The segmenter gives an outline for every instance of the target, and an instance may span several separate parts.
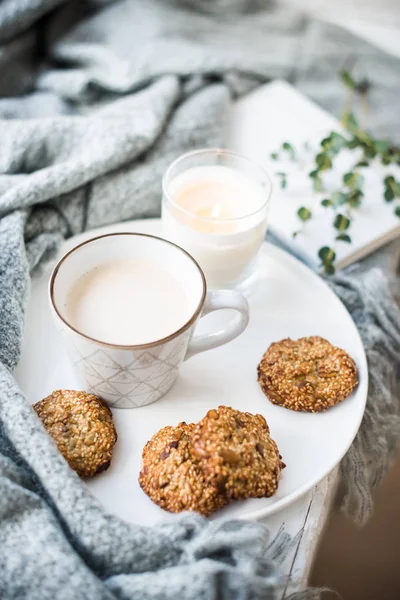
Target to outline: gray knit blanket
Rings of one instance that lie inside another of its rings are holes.
[[[399,62],[342,30],[283,9],[264,0],[86,0],[3,0],[0,4],[0,596],[2,600],[167,600],[280,599],[286,582],[275,567],[291,543],[284,533],[272,540],[266,527],[250,522],[209,522],[191,513],[151,528],[130,525],[106,513],[66,464],[18,388],[11,373],[19,360],[30,277],[54,252],[63,239],[91,228],[122,220],[160,215],[160,179],[168,163],[183,151],[204,146],[223,146],[224,115],[234,98],[275,77],[287,79],[327,109],[337,114],[342,108],[337,72],[349,56],[357,58],[357,68],[375,81],[371,96],[372,128],[389,130],[400,139],[397,105],[400,94]],[[361,524],[371,512],[371,493],[390,463],[400,431],[399,395],[393,392],[399,381],[400,349],[400,318],[381,272],[365,268],[358,274],[338,277],[330,284],[348,307],[363,337],[370,368],[370,393],[361,430],[342,464],[345,511]]]

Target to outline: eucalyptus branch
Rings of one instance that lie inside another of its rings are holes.
[[[328,136],[321,140],[318,151],[313,158],[314,166],[308,175],[312,182],[313,191],[317,194],[325,191],[323,178],[324,172],[331,170],[338,155],[345,150],[357,151],[357,157],[352,168],[343,177],[340,188],[323,198],[320,203],[325,209],[334,211],[332,225],[336,231],[335,241],[351,244],[351,226],[355,212],[363,201],[365,180],[361,171],[370,166],[372,160],[380,162],[383,166],[400,165],[400,147],[393,144],[391,140],[375,138],[366,130],[361,127],[352,109],[355,99],[359,99],[366,117],[368,110],[368,95],[371,85],[367,79],[356,81],[348,70],[342,70],[339,75],[348,92],[347,104],[341,121],[346,131],[344,135],[332,130]],[[392,175],[386,175],[383,180],[384,189],[383,198],[388,203],[394,202],[394,214],[400,218],[400,182]],[[336,249],[325,246],[318,251],[318,256],[326,273],[331,274],[335,272]],[[271,159],[277,161],[283,156],[293,162],[300,163],[299,155],[293,145],[284,141],[279,151],[271,154]],[[293,233],[294,238],[303,231],[304,227],[314,216],[311,206],[300,206],[297,211],[297,215],[302,225],[301,229]],[[279,170],[276,174],[280,179],[281,188],[286,188],[288,184],[288,174]],[[304,144],[304,150],[309,150],[311,146]]]

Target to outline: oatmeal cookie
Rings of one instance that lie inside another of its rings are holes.
[[[358,374],[356,365],[352,358],[343,350],[334,346],[322,337],[312,336],[296,340],[286,339],[272,344],[267,350],[258,366],[258,380],[262,390],[273,403],[295,411],[318,412],[324,411],[346,399],[358,384]]]
[[[75,471],[82,477],[91,477],[109,467],[111,461],[113,448],[117,440],[117,435],[109,407],[98,397],[82,391],[68,390],[57,390],[47,397],[36,403],[33,407],[47,431],[53,439],[59,450],[71,467]]]
[[[182,422],[177,427],[167,426],[158,431],[144,447],[142,457],[142,467],[139,477],[139,484],[150,499],[162,508],[171,512],[175,513],[187,510],[194,511],[206,516],[224,506],[227,502],[226,498],[207,482],[197,459],[193,454],[189,437],[195,425]]]
[[[270,497],[276,492],[283,464],[276,443],[271,439],[268,426],[263,416],[242,412],[226,406],[219,406],[218,409],[209,410],[205,417],[194,426],[191,438],[194,453],[198,458],[207,481],[229,500],[262,497]]]

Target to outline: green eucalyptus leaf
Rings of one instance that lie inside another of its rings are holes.
[[[327,246],[323,247],[319,250],[318,255],[321,260],[324,264],[327,263],[331,263],[335,260],[336,256],[334,250]]]
[[[348,195],[348,200],[347,198],[348,205],[352,208],[356,208],[360,206],[362,199],[364,195],[362,191],[358,189],[356,189],[351,191]]]
[[[331,199],[324,199],[321,201],[321,205],[324,207],[329,207],[333,206],[333,203]]]
[[[368,132],[361,129],[358,129],[356,135],[361,145],[362,145],[366,148],[370,148],[376,152],[375,143],[374,139]]]
[[[358,131],[358,122],[355,116],[351,111],[346,111],[348,112],[345,112],[342,118],[342,122],[345,128],[352,132]]]
[[[275,172],[275,175],[279,177],[280,179],[280,185],[282,189],[285,189],[287,186],[287,174],[284,172]]]
[[[375,149],[374,148],[370,148],[364,147],[364,155],[367,159],[371,159],[375,158],[377,153]]]
[[[333,152],[337,153],[341,150],[346,147],[347,143],[347,141],[345,137],[340,134],[336,132],[332,132],[331,135],[331,142],[332,148],[331,148]]]
[[[390,175],[389,175],[384,178],[384,183],[386,187],[388,186],[392,187],[393,184],[395,184],[395,180],[394,176]]]
[[[282,145],[282,149],[287,152],[289,153],[290,159],[290,160],[294,161],[295,159],[296,154],[294,149],[292,145],[288,142],[284,142]]]
[[[270,158],[275,161],[276,161],[280,158],[279,157],[278,153],[274,152],[270,154]]]
[[[322,152],[317,155],[315,159],[318,167],[318,170],[321,171],[326,170],[332,168],[332,161],[330,157],[329,157],[327,153]]]
[[[395,195],[393,191],[390,187],[387,187],[385,190],[384,194],[384,198],[386,201],[387,202],[391,202],[394,200],[395,196]]]
[[[348,218],[341,214],[337,214],[334,220],[333,224],[335,228],[341,232],[347,230],[350,226],[351,222]]]
[[[394,197],[400,197],[400,182],[396,180],[393,176],[389,175],[384,178],[384,184],[386,188],[391,190],[393,193]]]
[[[346,146],[347,148],[351,150],[356,148],[360,146],[360,143],[358,139],[354,136],[354,137],[347,141]]]
[[[316,192],[320,192],[324,191],[324,187],[322,179],[320,177],[316,177],[313,181],[313,190]]]
[[[400,147],[391,144],[387,150],[386,155],[391,158],[392,162],[399,162],[400,160]]]
[[[321,141],[321,145],[324,151],[329,153],[334,156],[340,152],[344,148],[347,146],[347,141],[345,137],[340,134],[336,132],[332,131],[329,136],[325,138]]]
[[[343,182],[350,187],[354,179],[354,173],[350,172],[349,172],[343,175]]]
[[[369,166],[369,162],[365,160],[362,160],[355,164],[355,166],[356,168],[367,167]]]
[[[400,205],[396,207],[394,211],[394,214],[398,217],[400,218]]]
[[[383,154],[387,152],[390,146],[390,142],[387,140],[375,140],[374,144],[375,150],[376,150],[378,154]]]
[[[314,170],[309,173],[309,177],[313,180],[313,190],[316,192],[320,192],[324,190],[323,182],[321,178],[320,177],[318,169]]]
[[[308,208],[304,207],[300,207],[297,212],[299,218],[304,222],[305,222],[310,219],[311,219],[312,215],[311,211]]]
[[[353,189],[361,189],[364,183],[364,176],[356,172],[349,172],[345,174],[344,173],[343,180],[344,183],[348,188]]]
[[[330,135],[327,137],[322,139],[320,144],[323,149],[325,150],[329,150],[331,146],[331,137]]]
[[[346,243],[351,243],[351,239],[349,235],[342,233],[338,235],[337,235],[335,239],[339,241],[348,242]]]
[[[342,192],[333,192],[331,196],[332,201],[335,206],[340,206],[347,203],[348,199],[348,194],[346,194]]]
[[[342,82],[348,89],[352,91],[356,91],[357,85],[355,81],[352,76],[348,70],[342,69],[339,73],[340,78]]]
[[[334,275],[335,273],[335,268],[332,263],[325,263],[324,266],[324,270],[325,274],[330,275]]]
[[[381,161],[383,165],[388,165],[394,163],[400,164],[400,148],[393,146],[389,146],[386,152],[382,153],[381,156]]]

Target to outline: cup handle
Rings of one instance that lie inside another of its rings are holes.
[[[194,335],[189,344],[184,360],[186,360],[201,352],[215,348],[231,341],[240,335],[246,329],[249,319],[249,307],[246,298],[240,293],[236,291],[226,290],[208,292],[200,318],[214,311],[228,308],[236,310],[238,314],[230,321],[224,330],[213,332],[203,335]]]

